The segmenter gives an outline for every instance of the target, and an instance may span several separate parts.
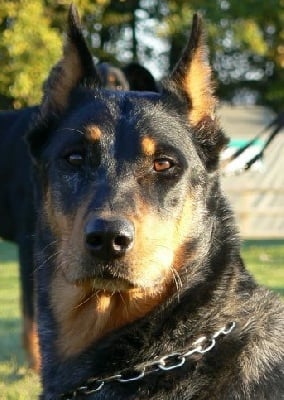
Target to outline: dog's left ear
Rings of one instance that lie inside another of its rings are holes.
[[[189,121],[193,126],[197,126],[205,119],[209,118],[214,119],[216,100],[214,96],[214,86],[211,77],[211,69],[208,62],[207,49],[205,45],[204,34],[202,24],[202,19],[199,14],[195,14],[193,17],[191,33],[190,37],[181,57],[169,78],[169,82],[173,84],[187,99],[189,104]]]
[[[193,129],[195,138],[201,149],[200,155],[209,171],[217,168],[220,152],[227,142],[227,139],[221,129],[215,116],[215,110],[217,101],[214,95],[214,85],[212,79],[212,72],[208,61],[207,50],[205,43],[201,16],[195,13],[192,23],[191,35],[181,57],[167,81],[164,87],[167,93],[175,93],[181,100],[186,102],[188,122]]]
[[[50,73],[47,81],[44,87],[44,93],[41,108],[41,113],[44,116],[50,113],[60,113],[65,109],[68,103],[68,99],[72,89],[79,85],[92,86],[101,86],[100,79],[98,74],[91,54],[88,48],[81,29],[80,19],[76,8],[72,3],[69,9],[68,20],[67,38],[64,46],[62,59],[54,66]]]

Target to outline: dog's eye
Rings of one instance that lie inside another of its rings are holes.
[[[70,153],[66,158],[67,162],[71,165],[76,167],[80,167],[83,163],[84,162],[84,158],[83,154],[79,153]]]
[[[157,172],[162,172],[168,170],[173,167],[174,163],[173,164],[172,160],[165,158],[161,158],[159,159],[155,159],[154,162],[154,170]]]

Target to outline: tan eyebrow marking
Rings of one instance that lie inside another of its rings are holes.
[[[91,139],[95,141],[100,140],[102,136],[102,132],[98,126],[93,125],[86,128],[86,132],[89,139]]]
[[[156,147],[156,143],[154,139],[148,136],[146,136],[142,139],[141,143],[143,152],[145,155],[153,155],[155,152]]]

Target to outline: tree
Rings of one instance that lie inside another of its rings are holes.
[[[14,106],[17,107],[27,104],[33,104],[39,101],[41,94],[41,87],[42,83],[46,78],[50,65],[58,59],[60,52],[60,44],[61,40],[59,32],[55,29],[51,28],[49,19],[45,16],[43,6],[41,0],[22,0],[17,2],[13,1],[6,1],[1,4],[0,16],[1,20],[2,41],[0,47],[0,91],[5,94],[8,98],[14,99]]]
[[[205,20],[211,60],[218,84],[218,95],[223,99],[235,102],[252,100],[258,103],[266,104],[277,110],[283,108],[284,100],[284,15],[283,0],[270,0],[264,1],[252,0],[170,0],[79,0],[76,3],[82,16],[87,40],[97,59],[119,64],[135,60],[143,64],[148,61],[158,69],[164,73],[176,63],[188,37],[191,19],[194,11],[202,12]],[[0,3],[0,31],[2,38],[0,45],[0,92],[17,106],[35,103],[40,99],[41,86],[52,64],[58,59],[61,49],[62,34],[66,25],[67,0],[54,1],[50,0],[7,0]],[[153,42],[153,36],[160,37],[159,44]]]
[[[65,31],[67,7],[63,2],[56,2],[49,0],[5,0],[0,3],[0,32],[1,36],[0,47],[0,92],[2,95],[0,98],[0,106],[5,107],[9,107],[13,106],[16,108],[27,105],[35,104],[39,102],[42,94],[42,86],[47,76],[52,65],[57,62],[61,54],[62,42],[62,31]],[[92,11],[91,0],[81,0],[80,3],[85,13]],[[102,4],[107,2],[101,0]]]

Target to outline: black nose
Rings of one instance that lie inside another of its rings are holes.
[[[123,256],[132,247],[134,239],[134,226],[128,219],[110,218],[106,219],[100,218],[92,218],[87,223],[85,227],[85,242],[88,249],[95,256],[100,259],[107,260]]]

